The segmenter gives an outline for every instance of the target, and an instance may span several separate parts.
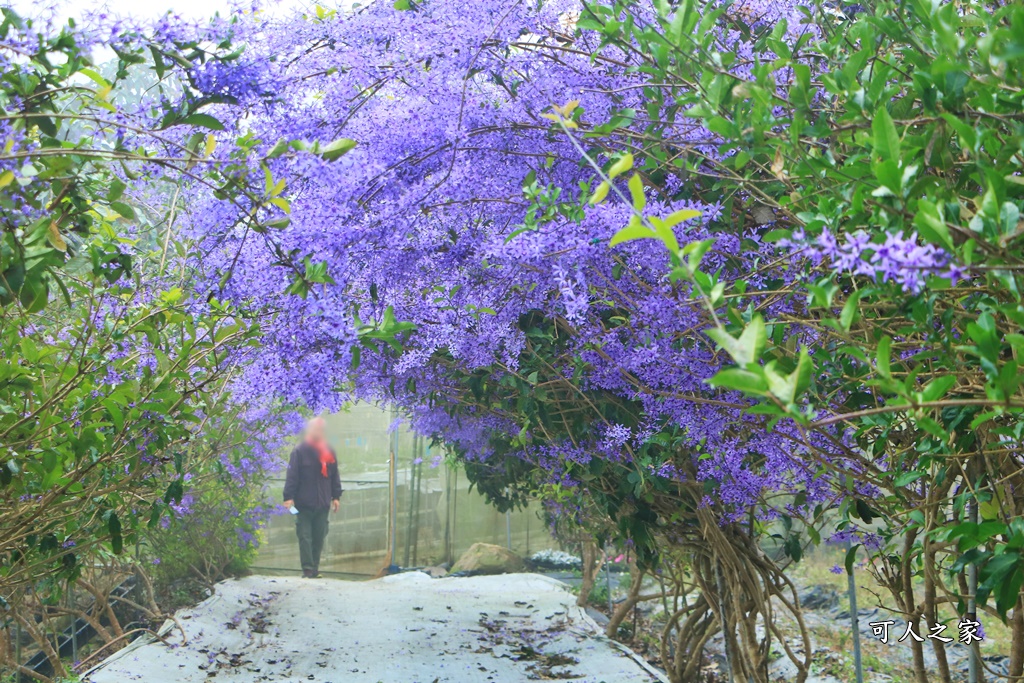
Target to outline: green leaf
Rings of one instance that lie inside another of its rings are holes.
[[[203,127],[219,131],[224,130],[224,125],[216,118],[208,114],[202,113],[195,113],[180,120],[178,123]]]
[[[776,371],[777,363],[772,361],[765,365],[764,371],[771,393],[786,405],[792,404],[807,388],[810,384],[812,364],[807,351],[805,347],[801,351],[797,366],[789,375],[782,375]]]
[[[931,402],[940,400],[956,382],[956,376],[951,374],[933,379],[926,385],[922,391],[922,399],[926,402]]]
[[[734,338],[721,328],[713,328],[706,331],[709,337],[716,341],[732,358],[739,367],[746,367],[760,358],[766,344],[766,329],[763,319],[759,314],[755,314],[738,339]]]
[[[872,508],[862,499],[858,498],[855,502],[856,513],[865,523],[870,524],[875,517],[878,516]]]
[[[705,240],[697,241],[689,243],[682,249],[681,254],[687,257],[687,263],[689,271],[692,274],[698,270],[705,254],[715,242],[716,238],[710,238]]]
[[[891,379],[890,360],[892,339],[888,336],[883,336],[879,342],[876,354],[876,368],[879,375],[886,379]]]
[[[879,107],[872,122],[874,152],[884,161],[893,160],[898,161],[900,157],[900,139],[893,121],[884,104]]]
[[[798,399],[810,386],[812,377],[813,365],[810,355],[806,347],[802,347],[799,356],[797,367],[789,377],[793,378],[794,390],[794,400]]]
[[[622,174],[632,169],[634,162],[634,158],[631,153],[627,153],[610,166],[608,173],[609,177],[613,179]]]
[[[183,482],[179,479],[170,483],[166,491],[163,499],[165,504],[169,504],[173,501],[180,504],[183,494],[184,496],[184,489]]]
[[[115,554],[120,554],[123,549],[123,540],[121,523],[115,511],[111,510],[107,512],[107,526],[110,537],[112,549]]]
[[[112,180],[106,196],[107,201],[112,202],[116,201],[121,198],[126,187],[126,184],[118,178],[113,178]]]
[[[114,201],[110,203],[110,207],[123,217],[134,221],[137,217],[133,207],[127,204],[119,201]]]
[[[951,251],[954,249],[954,244],[939,206],[927,198],[922,198],[918,201],[917,212],[914,217],[914,225],[922,237],[931,243],[939,245]]]
[[[617,231],[608,244],[613,247],[626,242],[638,239],[650,238],[657,239],[659,235],[640,223],[631,221],[631,223]]]
[[[150,517],[147,523],[147,528],[151,530],[156,528],[162,517],[162,510],[158,503],[154,503],[151,507]]]
[[[601,182],[597,187],[589,200],[589,204],[594,205],[601,203],[607,196],[610,189],[610,184],[607,182]]]
[[[923,415],[915,417],[914,422],[917,426],[930,434],[940,440],[948,440],[949,434],[941,425],[932,418]]]
[[[122,431],[124,424],[124,416],[122,410],[114,401],[109,398],[102,400],[102,405],[106,408],[111,418],[111,420],[117,432]]]
[[[711,386],[722,389],[740,391],[746,394],[758,396],[767,396],[769,392],[768,383],[761,372],[753,372],[737,368],[727,368],[716,373],[707,383]]]
[[[46,280],[26,280],[22,286],[18,297],[22,305],[28,313],[34,313],[40,311],[45,308],[48,302],[49,289]]]
[[[973,418],[969,425],[971,429],[976,429],[983,424],[994,419],[1003,414],[1001,410],[989,410],[991,411],[986,411],[979,414]]]
[[[984,551],[978,548],[971,548],[959,556],[950,567],[950,572],[959,572],[968,566],[973,564],[976,565],[984,563],[992,554],[988,551]]]
[[[788,404],[792,403],[794,394],[794,387],[788,382],[786,377],[775,371],[777,364],[773,361],[765,365],[764,370],[764,374],[769,386],[770,392],[784,404]]]
[[[660,218],[654,217],[650,217],[650,223],[654,228],[657,235],[670,253],[674,254],[679,251],[679,245],[673,230],[668,226]]]
[[[166,67],[161,53],[155,46],[151,46],[150,48],[154,64],[153,68],[157,75],[158,79],[162,80],[166,71]]]
[[[858,312],[859,300],[864,295],[864,290],[857,290],[849,297],[844,305],[839,318],[842,329],[848,332],[856,318]]]
[[[894,479],[894,486],[899,487],[903,487],[908,485],[921,478],[925,473],[918,471],[903,472]]]
[[[642,180],[639,174],[633,174],[628,183],[628,187],[631,195],[633,207],[636,212],[640,212],[646,207],[646,198],[644,193]]]
[[[844,563],[847,574],[853,574],[853,570],[858,550],[860,544],[854,544],[847,550]]]
[[[996,598],[996,607],[998,612],[1002,615],[1006,615],[1017,603],[1019,596],[1021,587],[1024,586],[1024,568],[1018,555],[1016,565],[1010,574],[998,583],[998,592]]]
[[[784,544],[785,551],[787,555],[797,562],[802,558],[803,549],[798,536],[793,535],[787,538]]]
[[[942,116],[946,121],[956,132],[966,150],[973,152],[977,146],[977,132],[974,127],[950,113],[943,113]]]
[[[282,137],[267,154],[265,158],[278,158],[290,149],[290,142]]]
[[[702,215],[700,211],[689,209],[682,209],[672,213],[667,217],[664,220],[665,225],[672,228],[684,221],[699,217]]]
[[[330,143],[323,147],[319,148],[319,155],[327,161],[332,161],[337,159],[349,152],[357,145],[357,141],[347,138],[341,138]]]

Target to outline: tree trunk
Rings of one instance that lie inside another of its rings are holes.
[[[577,605],[582,607],[586,606],[591,592],[595,584],[598,572],[603,563],[600,556],[599,550],[595,542],[591,539],[583,540],[582,547],[582,581],[579,594],[577,601]]]
[[[1022,594],[1014,608],[1011,623],[1012,634],[1011,643],[1009,674],[1011,681],[1024,676],[1024,594]]]
[[[634,562],[630,567],[632,581],[626,599],[615,608],[606,627],[605,635],[610,638],[615,638],[621,624],[638,603],[644,599],[657,599],[661,594],[642,596],[640,592],[645,572],[637,568]]]

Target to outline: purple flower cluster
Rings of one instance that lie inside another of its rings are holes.
[[[916,232],[907,237],[900,234],[888,234],[882,243],[874,241],[868,233],[861,230],[844,234],[840,240],[826,229],[815,239],[808,238],[802,230],[796,230],[790,239],[780,242],[780,247],[796,249],[815,262],[828,261],[835,272],[868,277],[880,282],[893,282],[906,292],[917,294],[924,289],[930,276],[950,279],[954,284],[968,277],[966,269],[954,263],[947,252],[932,244],[920,244]]]
[[[482,462],[521,433],[530,444],[515,452],[563,487],[582,488],[580,471],[598,459],[674,483],[691,473],[717,486],[715,505],[746,511],[769,491],[806,491],[808,504],[828,498],[828,483],[802,457],[792,433],[759,429],[744,414],[740,396],[711,401],[707,382],[725,362],[700,336],[708,315],[689,286],[668,281],[666,250],[652,239],[608,249],[609,239],[631,219],[632,208],[615,197],[593,208],[574,189],[593,185],[594,175],[571,140],[540,114],[576,98],[584,130],[629,110],[632,131],[657,130],[676,145],[719,156],[718,137],[698,124],[650,109],[634,56],[608,46],[595,62],[587,52],[602,41],[587,31],[565,38],[580,5],[574,0],[519,4],[496,0],[417,3],[416,11],[400,11],[386,1],[331,18],[247,16],[244,21],[192,27],[168,15],[150,29],[167,49],[198,39],[214,43],[228,36],[249,46],[240,58],[201,62],[188,72],[192,96],[228,102],[213,110],[232,131],[244,130],[262,158],[280,138],[325,143],[346,136],[358,145],[338,161],[291,153],[265,161],[271,184],[284,180],[290,224],[258,236],[243,226],[238,206],[198,183],[182,185],[181,235],[196,242],[187,256],[170,255],[168,271],[193,273],[200,295],[185,306],[196,322],[210,314],[207,292],[260,316],[261,344],[230,350],[225,361],[238,371],[230,391],[249,439],[244,447],[216,453],[215,466],[231,504],[216,508],[219,522],[235,524],[241,546],[251,548],[269,511],[246,495],[250,486],[280,464],[276,450],[297,425],[280,407],[302,403],[316,410],[334,410],[351,397],[393,401],[410,414],[415,428]],[[522,321],[534,315],[559,322],[556,372],[584,391],[630,406],[637,420],[595,421],[588,438],[550,442],[506,413],[465,406],[459,373],[483,372],[493,384],[520,375],[533,343]],[[837,269],[896,283],[908,291],[919,292],[929,276],[963,277],[943,251],[898,235],[876,245],[859,232],[838,241],[828,233],[811,243],[800,233],[787,244]],[[792,275],[763,268],[765,248],[757,234],[718,233],[722,205],[686,194],[682,179],[669,177],[647,192],[647,216],[663,216],[686,207],[702,214],[676,227],[680,243],[716,238],[703,270],[746,279],[752,289]],[[141,337],[110,350],[96,395],[148,377],[158,368],[156,349]],[[578,204],[578,215],[554,214],[512,238],[530,205],[521,188],[532,172],[539,187],[561,188],[559,201]],[[755,25],[786,20],[790,37],[805,32],[796,3],[785,0],[747,0],[729,5],[729,12]],[[168,283],[156,277],[127,301],[115,295],[102,299],[91,316],[97,327],[150,305]],[[383,324],[389,313],[416,326],[396,347],[361,345],[356,324]],[[326,265],[334,284],[316,285],[301,299],[288,292],[305,257]],[[169,177],[156,168],[128,190],[135,200],[157,200]],[[735,74],[746,78],[759,55],[737,31],[722,34],[743,56]],[[175,103],[155,94],[129,112],[151,122]],[[635,455],[667,432],[679,440],[671,457]],[[112,139],[129,144],[127,107],[112,113]],[[240,158],[225,134],[217,139],[217,162]],[[197,497],[191,493],[173,507],[177,516],[197,515]],[[149,432],[137,439],[146,467],[156,467]],[[639,6],[635,21],[656,23],[653,7]],[[260,220],[282,216],[280,206],[256,212]],[[134,28],[119,22],[117,40],[128,40]],[[207,370],[196,366],[192,380],[201,383]],[[767,311],[777,312],[792,304],[779,301]],[[136,286],[126,275],[116,287]]]
[[[193,87],[206,96],[226,98],[243,105],[248,105],[267,95],[266,85],[262,82],[266,69],[266,65],[235,60],[228,62],[217,60],[211,60],[192,68],[188,73]]]
[[[521,322],[533,312],[562,321],[573,331],[561,335],[565,358],[556,371],[584,388],[636,404],[640,426],[596,425],[590,440],[547,444],[528,428],[533,444],[517,453],[565,487],[579,486],[575,471],[597,458],[624,464],[662,429],[680,434],[679,451],[702,456],[694,466],[699,478],[720,482],[719,504],[747,510],[768,490],[807,490],[809,501],[823,499],[828,485],[794,453],[792,434],[752,429],[743,414],[743,401],[707,402],[709,380],[724,362],[708,345],[696,341],[707,317],[690,288],[666,281],[667,254],[653,239],[632,242],[610,251],[607,242],[631,217],[631,207],[613,197],[573,218],[555,214],[511,238],[531,203],[522,195],[524,179],[531,171],[539,188],[561,188],[558,201],[583,202],[571,192],[595,179],[570,140],[540,114],[577,98],[583,126],[599,125],[628,108],[634,131],[656,127],[668,138],[709,155],[719,155],[717,137],[689,119],[674,121],[649,109],[632,56],[609,46],[599,69],[586,50],[567,49],[563,32],[580,8],[575,0],[514,4],[500,0],[421,3],[413,13],[382,2],[323,21],[297,16],[248,18],[234,27],[236,39],[251,46],[238,63],[198,67],[192,74],[198,90],[242,100],[272,91],[261,107],[246,110],[246,129],[268,149],[280,138],[325,142],[347,136],[358,146],[336,162],[307,155],[269,160],[272,177],[287,180],[291,222],[265,240],[221,229],[234,223],[237,207],[192,187],[186,232],[202,244],[195,268],[208,287],[238,304],[275,312],[262,320],[262,344],[234,356],[242,375],[232,390],[240,402],[269,396],[321,410],[335,409],[351,396],[396,402],[411,415],[414,427],[481,461],[493,456],[495,441],[519,435],[523,426],[507,415],[463,406],[464,385],[443,369],[448,364],[461,372],[488,371],[495,383],[520,370],[531,344]],[[754,288],[781,274],[765,271],[758,236],[713,231],[723,209],[718,203],[682,197],[683,182],[671,177],[648,195],[647,215],[662,216],[687,207],[702,215],[675,228],[681,243],[716,237],[715,249],[705,256],[705,271],[746,277]],[[360,347],[354,323],[381,324],[388,309],[417,328],[400,349]],[[295,253],[325,264],[335,285],[314,287],[304,300],[288,294],[292,272],[279,266],[281,254]],[[772,23],[786,18],[792,37],[808,29],[793,2],[752,0],[730,7],[748,19]],[[652,477],[681,480],[681,463],[657,458],[639,463]],[[223,467],[236,482],[252,476],[253,460],[226,460]],[[893,245],[877,264],[892,273],[898,259],[920,258]],[[732,32],[724,37],[754,58],[749,39]],[[653,7],[636,7],[636,22],[657,22]],[[586,31],[572,39],[589,46],[592,36]],[[749,73],[750,58],[736,67],[739,76]],[[229,269],[236,275],[220,289],[221,276]]]
[[[860,544],[870,551],[874,552],[880,549],[883,544],[883,540],[879,535],[875,533],[854,528],[848,528],[837,532],[828,538],[828,543],[837,545],[849,543],[852,544]]]

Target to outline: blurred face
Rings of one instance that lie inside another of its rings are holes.
[[[305,432],[306,434],[306,440],[311,443],[322,443],[325,438],[325,424],[322,418],[317,417],[310,420],[307,424]]]

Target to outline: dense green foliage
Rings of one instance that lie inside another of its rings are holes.
[[[869,498],[846,497],[839,514],[866,523],[881,516],[880,532],[895,543],[880,550],[907,572],[920,573],[967,609],[955,576],[968,563],[981,567],[980,603],[990,597],[1000,616],[1019,609],[1024,572],[1024,537],[1020,491],[1021,372],[1018,361],[1024,312],[1020,296],[1022,181],[1024,53],[1022,6],[872,3],[855,21],[822,27],[823,40],[791,45],[770,36],[764,42],[779,58],[752,65],[750,78],[741,80],[707,67],[698,72],[686,60],[665,71],[666,78],[693,89],[679,104],[721,136],[731,156],[715,164],[718,191],[743,195],[754,205],[771,207],[777,221],[768,239],[783,237],[827,261],[791,285],[789,295],[807,299],[805,315],[760,313],[768,293],[748,291],[744,280],[725,283],[730,335],[711,331],[738,366],[721,372],[711,383],[759,397],[758,414],[796,421],[821,466],[847,475],[851,488],[877,492]],[[914,236],[948,255],[954,267],[940,273],[941,260],[920,247],[897,266],[886,262],[887,252]],[[737,57],[698,43],[699,52],[727,64]],[[784,92],[776,89],[776,73],[791,69],[794,78]],[[833,445],[814,444],[811,434],[843,434]],[[981,521],[968,521],[966,509],[973,500],[980,504]],[[901,585],[895,598],[918,603]],[[927,601],[922,616],[930,617],[936,603]],[[720,284],[707,275],[708,292]]]
[[[842,522],[880,533],[883,543],[870,549],[894,603],[914,624],[941,623],[946,600],[958,615],[970,614],[964,567],[979,567],[978,604],[1015,624],[1011,674],[1021,675],[1021,590],[1024,580],[1021,438],[1021,291],[1024,124],[1024,7],[974,3],[869,3],[852,21],[840,20],[799,42],[782,40],[786,27],[780,24],[761,41],[777,58],[752,61],[745,79],[728,69],[744,56],[727,51],[699,30],[692,47],[698,59],[665,59],[662,36],[640,33],[610,19],[617,14],[599,7],[589,20],[612,41],[635,44],[650,55],[654,81],[677,84],[676,105],[720,136],[721,159],[701,158],[700,166],[713,168],[709,190],[746,203],[748,209],[770,208],[774,225],[762,237],[808,250],[812,267],[791,283],[770,282],[758,292],[745,279],[721,280],[715,274],[677,268],[672,275],[693,281],[710,312],[717,310],[724,323],[707,331],[737,364],[717,374],[711,384],[759,398],[753,413],[771,418],[768,427],[794,421],[803,437],[797,441],[820,470],[847,482],[838,510]],[[664,33],[684,37],[698,19],[686,3]],[[802,514],[810,538],[817,542],[823,506]],[[797,309],[771,310],[771,301],[787,296]],[[950,675],[940,652],[940,677]]]
[[[192,477],[202,481],[266,447],[249,434],[272,428],[275,417],[232,400],[230,355],[252,344],[259,332],[256,318],[193,290],[192,274],[184,259],[191,244],[176,232],[173,179],[189,178],[216,186],[245,202],[243,156],[232,163],[206,163],[215,144],[204,128],[222,126],[200,110],[210,102],[188,94],[183,65],[230,57],[227,43],[206,52],[193,43],[151,42],[123,32],[114,46],[119,58],[108,81],[89,60],[92,43],[69,27],[57,34],[39,34],[5,8],[0,29],[7,50],[22,52],[0,80],[0,115],[7,146],[0,153],[0,287],[0,602],[9,603],[24,598],[23,588],[44,578],[45,591],[56,591],[105,553],[121,554],[180,507]],[[249,468],[253,487],[234,499],[233,522],[248,518],[259,495],[261,466]],[[146,88],[168,93],[161,111],[139,105],[139,71]],[[125,192],[129,183],[136,184],[132,198]]]

